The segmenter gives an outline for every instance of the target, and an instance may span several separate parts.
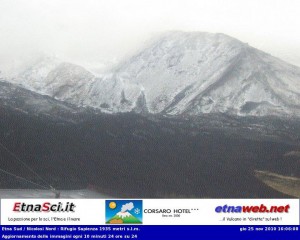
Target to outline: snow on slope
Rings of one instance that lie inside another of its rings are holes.
[[[102,109],[103,111],[110,112],[125,112],[133,110],[140,112],[144,111],[143,106],[143,92],[141,88],[135,84],[131,84],[126,74],[121,74],[117,75],[113,74],[109,74],[96,76],[81,66],[70,63],[62,62],[57,59],[48,57],[44,57],[41,61],[21,73],[14,81],[26,88],[41,94],[47,95],[79,106],[89,106]]]
[[[62,61],[54,57],[46,56],[44,56],[37,59],[34,64],[18,74],[15,81],[20,84],[24,87],[30,90],[36,91],[40,93],[43,93],[45,86],[45,81],[44,81],[47,76],[49,72],[56,68],[61,62]]]
[[[138,109],[139,98],[142,94],[142,90],[135,84],[131,84],[129,79],[124,75],[121,74],[117,76],[113,74],[108,74],[101,77],[97,77],[80,66],[68,63],[62,63],[48,74],[44,81],[45,83],[44,93],[60,100],[62,100],[81,106],[89,106],[101,109],[110,112],[127,112],[134,109],[139,112],[144,109]]]
[[[233,66],[227,69],[217,81],[198,94],[195,98],[190,101],[183,107],[184,111],[192,115],[201,112],[228,112],[233,114],[246,115],[288,115],[295,114],[299,115],[300,111],[300,69],[276,59],[269,55],[249,47],[242,50],[236,60]]]
[[[164,35],[151,45],[126,61],[114,68],[111,73],[97,77],[80,66],[68,63],[60,63],[50,58],[27,71],[19,78],[25,80],[26,86],[34,90],[77,105],[99,108],[107,112],[125,112],[129,111],[159,113],[165,113],[173,115],[198,115],[202,113],[219,112],[241,115],[300,115],[300,68],[286,63],[224,34],[216,34],[196,32],[172,32]],[[50,61],[48,65],[43,62]]]
[[[130,59],[116,71],[120,73],[125,72],[130,75],[131,81],[144,87],[148,110],[154,113],[165,112],[169,114],[185,114],[196,115],[209,112],[224,112],[242,115],[275,115],[299,113],[300,99],[300,68],[290,65],[224,34],[174,32],[167,34],[154,44],[136,56]]]
[[[137,85],[131,83],[129,78],[125,75],[120,74],[118,75],[113,74],[111,75],[104,76],[101,78],[97,78],[94,83],[91,87],[88,96],[84,100],[85,105],[91,106],[105,110],[111,112],[126,112],[134,110],[137,112],[143,112],[143,105],[139,106],[140,100],[143,96],[143,90]]]
[[[167,34],[154,44],[127,62],[116,71],[121,72],[125,72],[130,75],[132,81],[141,85],[146,89],[146,97],[150,111],[155,113],[163,111],[171,104],[187,95],[191,97],[193,85],[197,83],[199,84],[197,91],[202,91],[214,81],[220,74],[228,69],[234,59],[239,53],[242,47],[241,43],[223,35],[184,33],[174,32],[176,33]]]
[[[45,93],[58,99],[69,101],[80,105],[83,96],[87,96],[90,84],[94,81],[94,75],[89,72],[80,66],[68,63],[61,63],[53,70],[49,72],[47,76],[44,80],[44,89]]]

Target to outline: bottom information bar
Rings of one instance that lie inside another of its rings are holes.
[[[156,239],[236,239],[250,240],[257,239],[274,239],[278,240],[295,239],[299,239],[300,235],[299,226],[225,226],[144,226],[128,225],[123,227],[121,226],[65,226],[1,226],[1,239],[139,239],[141,240]]]

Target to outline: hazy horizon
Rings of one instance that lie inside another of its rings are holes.
[[[167,31],[186,31],[217,32],[224,33],[240,40],[283,60],[300,67],[300,2],[296,0],[285,1],[281,0],[257,0],[247,1],[231,0],[225,1],[215,0],[209,1],[197,0],[176,0],[172,1],[162,0],[147,1],[139,0],[114,0],[110,1],[84,0],[0,0],[0,30],[1,34],[0,47],[0,71],[11,70],[43,54],[56,56],[65,60],[97,67],[101,65],[109,65],[114,63],[138,50],[151,38],[159,33]]]

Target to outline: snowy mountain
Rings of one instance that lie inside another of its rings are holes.
[[[280,118],[266,115],[287,116],[300,115],[300,69],[284,62],[223,34],[173,32],[164,35],[141,52],[116,66],[108,74],[96,75],[81,66],[50,57],[45,57],[20,72],[9,82],[5,75],[0,74],[0,141],[5,147],[0,148],[1,173],[0,178],[0,189],[22,188],[26,189],[36,187],[33,183],[44,184],[31,171],[25,170],[15,156],[20,158],[44,179],[57,189],[91,189],[108,195],[134,199],[145,198],[187,197],[196,198],[284,198],[290,196],[298,197],[293,190],[300,187],[290,179],[300,176],[299,158],[294,154],[299,152],[300,134],[300,118]],[[51,197],[54,193],[47,191],[20,191],[0,190],[0,196],[11,197]],[[113,216],[110,223],[136,223],[137,219],[125,212],[120,212]],[[88,191],[62,191],[62,197],[98,197]],[[163,113],[155,115],[127,113],[131,111],[141,113]],[[118,114],[103,114],[89,106],[105,112]],[[278,179],[283,184],[278,186]],[[181,118],[176,116],[193,116]]]
[[[173,115],[199,115],[203,113],[213,113],[218,112],[236,115],[275,115],[286,116],[295,115],[300,116],[300,68],[293,66],[226,35],[195,32],[172,32],[164,35],[138,54],[123,62],[113,69],[112,73],[97,77],[83,68],[74,64],[62,63],[48,59],[49,65],[41,62],[18,77],[25,80],[25,86],[38,92],[81,106],[89,106],[102,109],[107,112],[126,112],[133,111],[140,112],[161,113]]]
[[[43,116],[51,119],[65,121],[69,121],[73,122],[81,118],[83,114],[87,114],[89,111],[86,109],[79,108],[71,104],[64,102],[59,101],[52,98],[48,96],[42,95],[29,90],[23,88],[15,84],[7,82],[0,78],[0,112],[6,110],[10,112],[16,112],[30,116]]]
[[[79,105],[82,100],[82,97],[88,95],[89,86],[94,79],[93,75],[82,67],[73,64],[67,63],[62,63],[57,66],[54,70],[50,71],[44,81],[45,88],[44,89],[45,93],[58,99],[60,99],[75,103]]]
[[[113,217],[108,221],[107,222],[107,223],[114,224],[137,224],[142,222],[130,213],[126,211],[127,212],[119,212]]]
[[[300,113],[300,68],[288,64],[235,39],[223,34],[193,33],[174,32],[167,34],[152,45],[120,66],[117,70],[118,73],[127,73],[132,82],[142,86],[145,90],[148,111],[155,113],[163,112],[174,115],[182,114],[195,115],[211,112],[223,112],[242,115],[276,115]]]
[[[35,60],[33,64],[24,70],[20,72],[14,81],[15,83],[19,83],[22,86],[30,90],[32,90],[40,93],[44,93],[45,85],[45,79],[50,71],[51,71],[57,67],[58,67],[61,62],[62,61],[55,57],[46,56],[42,56]]]

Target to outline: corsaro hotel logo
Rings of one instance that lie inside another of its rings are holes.
[[[142,219],[143,207],[142,200],[106,200],[106,224],[142,224]]]

